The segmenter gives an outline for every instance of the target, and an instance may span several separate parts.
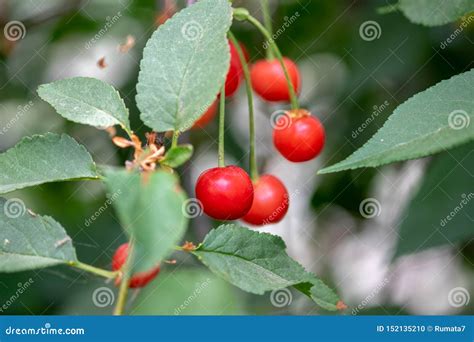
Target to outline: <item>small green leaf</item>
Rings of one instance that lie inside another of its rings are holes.
[[[115,125],[119,125],[131,135],[128,110],[118,92],[110,85],[104,82],[94,78],[80,77],[75,78],[65,79],[42,85],[38,89],[38,93],[41,98],[52,105],[60,115],[74,122],[90,125],[99,128],[107,128]]]
[[[9,200],[0,197],[0,272],[16,272],[46,267],[78,261],[76,255],[71,239],[60,224],[50,217],[33,214],[27,210],[24,203],[19,199],[14,198]]]
[[[180,242],[186,230],[188,221],[184,214],[186,196],[179,184],[176,176],[162,171],[158,171],[145,177],[136,172],[130,172],[123,170],[110,170],[105,170],[107,187],[110,195],[115,197],[114,203],[118,216],[123,227],[134,243],[134,262],[132,268],[134,272],[148,271],[158,264],[172,252],[176,244]]]
[[[474,177],[472,173],[474,169],[474,144],[472,143],[440,155],[432,164],[427,171],[426,176],[417,194],[413,197],[403,218],[400,229],[400,237],[397,248],[396,256],[407,254],[446,244],[454,244],[470,240],[474,235],[473,217],[474,209]]]
[[[173,147],[166,153],[165,158],[161,163],[172,168],[176,168],[182,165],[190,159],[193,153],[193,146],[188,144],[184,145]]]
[[[98,179],[97,169],[89,153],[70,136],[48,133],[46,134],[23,138],[18,144],[0,155],[0,193],[5,193],[24,188],[50,182],[84,179]]]
[[[136,98],[137,105],[142,113],[141,117],[145,124],[159,132],[172,130],[177,131],[183,131],[191,127],[200,116],[214,101],[225,78],[229,67],[230,57],[228,42],[226,36],[232,21],[232,12],[229,0],[202,0],[179,12],[156,30],[146,45],[141,63]]]
[[[335,310],[339,300],[338,296],[320,280],[314,275],[304,270],[302,266],[288,256],[285,250],[286,246],[281,238],[267,233],[261,233],[233,224],[221,226],[209,233],[202,244],[193,252],[210,270],[239,288],[255,294],[262,294],[268,291],[277,290],[288,287],[293,286],[314,300],[320,306],[329,310]]]
[[[427,156],[462,144],[474,139],[474,69],[456,76],[444,81],[414,96],[399,106],[388,119],[380,130],[363,146],[343,161],[319,171],[319,174],[335,172],[364,167],[375,167],[389,163]]]
[[[463,16],[468,14],[474,10],[474,1],[470,0],[448,0],[450,1],[442,0],[399,0],[398,8],[402,11],[407,18],[414,23],[421,24],[428,26],[437,26],[446,24],[455,21]]]
[[[169,271],[163,270],[153,283],[144,288],[133,303],[133,308],[130,314],[137,315],[239,315],[246,314],[243,309],[244,305],[238,292],[235,288],[227,282],[217,277],[210,272],[201,268],[184,267],[173,268]]]

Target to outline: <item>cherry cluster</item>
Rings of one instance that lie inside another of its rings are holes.
[[[213,168],[205,171],[198,178],[195,191],[197,199],[201,202],[205,213],[214,219],[223,220],[233,220],[240,219],[253,225],[260,226],[281,221],[287,212],[289,204],[289,194],[283,183],[276,177],[272,175],[264,175],[252,180],[242,168],[235,166]],[[321,151],[324,145],[325,133],[322,123],[308,111],[303,109],[291,109],[278,118],[274,124],[273,141],[276,148],[287,160],[294,162],[303,162],[315,158]],[[252,88],[263,100],[270,102],[289,102],[291,96],[288,82],[280,62],[276,59],[262,59],[254,63],[251,67],[250,73]],[[225,84],[225,91],[226,97],[232,97],[238,89],[243,79],[243,67],[236,48],[230,40],[231,61]],[[282,58],[295,93],[299,93],[301,84],[300,79],[300,73],[295,63],[288,58]],[[196,123],[196,127],[204,127],[217,114],[217,101],[208,109]],[[248,63],[249,55],[244,45],[239,43]]]

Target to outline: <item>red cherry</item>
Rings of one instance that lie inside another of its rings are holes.
[[[237,50],[231,41],[229,41],[230,51],[231,57],[230,64],[226,79],[225,86],[225,93],[226,97],[232,97],[237,91],[240,85],[243,78],[243,68],[239,58]]]
[[[311,115],[307,110],[299,109],[286,112],[286,115],[278,118],[273,133],[273,141],[276,148],[287,160],[294,162],[302,162],[310,160],[316,157],[321,151],[325,142],[325,131],[323,126],[319,120]]]
[[[160,267],[156,265],[156,267],[146,272],[140,272],[135,274],[131,277],[129,287],[132,288],[140,288],[144,287],[154,279],[158,275],[160,271]],[[112,264],[112,270],[116,271],[120,270],[125,263],[127,259],[128,255],[129,243],[124,243],[117,249],[113,257]],[[120,276],[116,280],[116,285],[120,285]]]
[[[234,220],[243,217],[250,209],[252,205],[254,193],[253,186],[250,178],[244,170],[236,166],[228,166],[214,168],[204,171],[198,178],[195,191],[197,199],[202,203],[203,209],[206,214],[215,219],[222,220]]]
[[[272,175],[262,175],[254,184],[254,198],[252,206],[250,210],[242,219],[246,222],[255,225],[262,225],[280,222],[288,211],[289,201],[289,196],[287,190],[284,185],[279,179]]]
[[[196,121],[192,127],[193,129],[200,128],[204,128],[207,124],[213,120],[217,112],[218,106],[218,100],[215,100],[202,116]]]
[[[278,60],[259,60],[251,67],[251,77],[252,85],[256,93],[260,95],[265,100],[274,102],[290,100],[290,95],[284,72]],[[284,58],[284,62],[296,94],[298,94],[300,90],[300,73],[295,63],[288,58]]]

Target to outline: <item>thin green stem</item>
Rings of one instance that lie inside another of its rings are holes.
[[[173,133],[171,147],[177,147],[178,144],[178,140],[180,133],[179,131],[174,131]]]
[[[120,284],[119,293],[116,306],[115,307],[114,311],[114,315],[118,316],[119,315],[123,315],[124,313],[127,299],[129,286],[130,279],[128,273],[129,272],[124,272],[122,276],[122,279]]]
[[[223,84],[220,95],[220,102],[219,123],[219,127],[218,150],[218,166],[221,167],[225,167],[225,150],[224,145],[225,113],[225,84]]]
[[[115,272],[106,270],[90,265],[83,263],[79,261],[74,261],[76,262],[71,262],[70,261],[69,266],[85,271],[92,273],[96,275],[110,279],[114,279],[118,276],[118,272]]]
[[[273,34],[272,21],[270,13],[270,8],[269,1],[267,0],[262,0],[261,3],[261,7],[263,14],[264,25],[271,37]],[[274,55],[272,49],[268,45],[266,50],[267,58],[268,59],[274,59]]]
[[[255,18],[249,14],[246,16],[246,20],[255,26],[264,36],[267,40],[280,63],[283,70],[288,85],[291,102],[292,109],[298,109],[299,107],[298,101],[295,90],[292,83],[287,69],[285,63],[284,65],[283,57],[277,45],[273,39],[272,39],[271,35],[263,25]]]
[[[129,244],[128,255],[126,260],[124,264],[121,269],[121,281],[119,289],[119,293],[114,311],[114,315],[118,316],[119,315],[123,315],[124,313],[127,300],[128,293],[130,281],[130,267],[131,261],[133,257],[133,241],[130,241]]]
[[[249,162],[250,168],[250,173],[251,179],[255,182],[259,177],[256,157],[255,148],[255,128],[253,96],[250,74],[249,68],[243,52],[238,42],[233,33],[229,31],[229,37],[232,42],[236,48],[237,52],[243,68],[244,80],[245,78],[248,102],[249,120],[249,128],[250,150],[250,158]]]

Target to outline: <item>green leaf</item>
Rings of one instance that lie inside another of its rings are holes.
[[[33,214],[26,209],[25,205],[20,199],[14,198],[8,200],[0,197],[0,272],[16,272],[51,266],[78,261],[76,255],[71,239],[60,224],[50,217]]]
[[[209,233],[202,244],[193,252],[210,270],[234,285],[248,292],[256,294],[263,294],[267,291],[277,290],[288,287],[293,286],[311,298],[319,305],[328,310],[336,310],[339,299],[337,295],[312,274],[304,270],[302,266],[288,256],[285,250],[286,246],[281,238],[267,233],[261,233],[233,224],[221,226]]]
[[[5,193],[24,188],[50,182],[84,179],[96,179],[99,177],[97,173],[96,167],[90,155],[83,146],[79,145],[74,139],[67,135],[59,135],[51,133],[23,138],[18,144],[0,155],[0,193]]]
[[[94,78],[80,77],[75,78],[65,79],[42,85],[38,89],[38,93],[41,98],[52,105],[60,115],[74,122],[85,124],[100,128],[107,128],[115,125],[119,125],[131,135],[128,110],[118,92],[110,85],[104,82]]]
[[[444,81],[414,96],[399,106],[389,118],[381,129],[363,146],[343,161],[319,171],[319,174],[335,172],[363,167],[374,167],[394,162],[423,157],[460,145],[474,139],[474,69],[456,76]]]
[[[187,227],[188,219],[183,215],[186,197],[175,176],[164,171],[160,171],[144,176],[136,172],[130,172],[123,170],[110,170],[105,170],[107,186],[109,190],[109,196],[115,197],[114,204],[119,218],[123,227],[130,237],[134,244],[133,271],[138,272],[149,270],[158,264],[172,252],[176,244],[180,242]]]
[[[396,252],[396,256],[407,254],[446,244],[450,245],[469,240],[474,236],[473,216],[474,210],[474,176],[472,172],[474,168],[474,144],[472,143],[440,155],[427,170],[426,177],[418,192],[411,201],[401,223],[399,240]]]
[[[184,145],[173,147],[166,152],[165,159],[161,163],[172,168],[176,168],[182,165],[190,159],[193,153],[193,146],[188,144]]]
[[[134,302],[131,314],[136,315],[238,315],[245,314],[243,307],[243,303],[234,287],[205,269],[187,268],[180,267],[167,272],[164,270],[156,280],[142,290]]]
[[[407,18],[414,23],[421,24],[428,26],[437,26],[446,24],[455,21],[461,17],[468,14],[474,10],[474,1],[470,0],[448,0],[450,1],[442,0],[399,0],[398,8],[402,11]]]
[[[156,30],[146,45],[141,63],[138,83],[136,100],[138,107],[142,113],[141,117],[145,124],[159,132],[172,130],[183,131],[191,127],[207,108],[213,103],[226,76],[229,67],[230,57],[228,42],[226,36],[232,21],[232,14],[229,0],[202,0],[179,12]]]

